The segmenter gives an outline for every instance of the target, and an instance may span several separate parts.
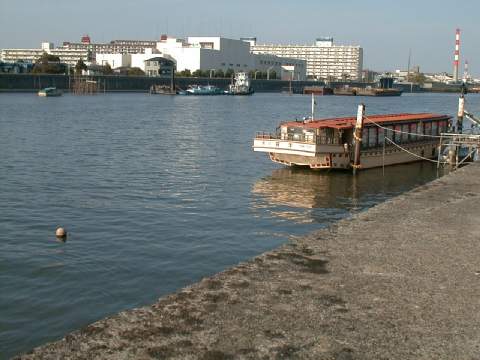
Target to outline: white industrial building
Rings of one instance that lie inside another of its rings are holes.
[[[81,59],[87,63],[90,59],[100,65],[110,64],[110,68],[137,67],[145,71],[145,61],[153,57],[160,56],[175,61],[177,71],[189,70],[193,72],[197,70],[207,71],[226,70],[232,69],[236,72],[245,72],[254,71],[271,73],[275,72],[277,78],[297,80],[306,80],[307,64],[305,60],[292,57],[280,56],[272,54],[253,54],[248,42],[220,37],[189,37],[185,40],[163,35],[160,40],[156,42],[154,48],[151,41],[129,40],[117,41],[106,44],[91,44],[89,36],[84,36],[81,43],[64,43],[63,47],[55,48],[52,43],[42,43],[42,49],[2,49],[1,54],[1,60],[7,62],[15,62],[21,60],[28,62],[35,62],[44,52],[59,56],[61,61],[74,66]],[[113,51],[109,54],[107,50]]]
[[[331,37],[317,39],[314,45],[290,45],[256,44],[256,38],[245,38],[244,41],[249,43],[252,54],[269,54],[282,57],[301,59],[306,61],[306,73],[308,77],[317,79],[354,80],[360,80],[363,67],[363,49],[359,46],[342,46],[334,45]]]
[[[103,66],[108,65],[112,68],[127,67],[131,67],[131,55],[124,53],[114,53],[110,54],[102,53],[97,53],[95,56],[96,60],[96,64]]]
[[[113,68],[129,66],[145,70],[145,61],[155,56],[165,57],[175,61],[177,71],[189,70],[193,72],[197,70],[220,70],[225,71],[232,68],[235,72],[260,71],[270,73],[275,72],[279,77],[296,80],[304,80],[306,76],[306,64],[304,60],[280,57],[268,54],[255,55],[251,53],[249,44],[243,41],[218,37],[189,37],[185,40],[171,37],[163,37],[156,44],[155,49],[146,48],[143,53],[129,54],[96,54],[96,63],[102,65],[108,63]]]

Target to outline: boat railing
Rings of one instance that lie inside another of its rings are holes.
[[[255,139],[270,140],[275,140],[279,139],[278,135],[276,134],[271,133],[267,132],[256,132]]]
[[[316,137],[311,135],[297,134],[276,134],[265,132],[257,132],[255,137],[256,139],[267,140],[278,140],[298,142],[314,144],[316,144]]]

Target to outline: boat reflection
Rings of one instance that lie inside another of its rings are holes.
[[[439,176],[435,164],[421,162],[411,164],[392,166],[384,169],[380,168],[365,170],[354,176],[349,172],[320,172],[302,168],[282,168],[274,170],[270,176],[266,176],[255,183],[252,189],[255,209],[266,209],[268,213],[276,217],[304,223],[313,222],[319,222],[323,223],[328,219],[342,218],[352,213],[365,209],[434,179]]]

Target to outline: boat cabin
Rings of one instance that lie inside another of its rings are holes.
[[[362,148],[365,149],[384,146],[385,137],[398,144],[425,141],[429,140],[428,136],[438,136],[443,132],[447,131],[449,124],[449,116],[426,113],[424,114],[373,115],[365,118],[362,136]],[[356,118],[351,117],[347,118],[342,118],[308,121],[302,122],[294,121],[282,123],[277,130],[277,137],[281,140],[297,141],[319,145],[333,145],[352,144]],[[390,141],[385,144],[389,145]]]
[[[347,117],[308,121],[294,121],[282,122],[274,134],[264,133],[257,133],[253,147],[254,151],[268,153],[272,161],[290,166],[307,166],[313,169],[347,169],[353,167],[354,155],[354,134],[356,122],[356,117]],[[448,115],[441,115],[429,113],[405,114],[373,115],[363,118],[362,137],[360,152],[361,160],[359,165],[355,164],[355,168],[369,168],[410,162],[434,157],[438,148],[440,134],[448,131],[450,118]]]

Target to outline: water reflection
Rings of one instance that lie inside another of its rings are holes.
[[[377,203],[430,181],[443,174],[437,174],[436,164],[420,162],[412,164],[386,167],[384,174],[382,168],[365,170],[354,176],[349,172],[332,171],[328,172],[320,172],[302,168],[282,168],[274,170],[271,174],[257,181],[252,188],[254,198],[253,209],[265,209],[275,217],[303,223],[316,222],[325,223],[327,219],[340,218],[357,211],[365,209]]]

